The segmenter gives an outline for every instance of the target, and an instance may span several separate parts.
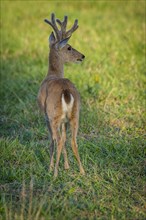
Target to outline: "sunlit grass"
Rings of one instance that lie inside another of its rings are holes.
[[[0,219],[32,219],[37,220],[62,219],[145,219],[145,205],[144,188],[145,178],[144,174],[145,124],[145,59],[144,55],[145,47],[144,27],[145,1],[110,1],[74,2],[16,1],[1,1],[1,8],[1,110],[1,116],[0,185],[1,196]],[[69,17],[69,26],[71,26],[75,18],[79,18],[79,29],[75,32],[70,40],[70,44],[87,56],[82,65],[72,64],[65,66],[65,76],[74,82],[80,92],[82,100],[80,119],[80,125],[78,137],[79,150],[86,173],[84,177],[80,176],[77,164],[71,152],[69,139],[67,143],[70,165],[70,170],[66,172],[63,168],[63,157],[61,160],[58,179],[54,180],[52,174],[48,172],[49,158],[49,147],[48,133],[43,116],[39,112],[36,101],[37,93],[41,82],[47,73],[48,63],[48,37],[52,29],[44,23],[42,19],[50,17],[51,12],[55,12],[58,18],[62,18],[66,13]]]

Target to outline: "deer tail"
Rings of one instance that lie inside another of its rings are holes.
[[[74,101],[74,97],[73,96],[68,89],[64,89],[66,90],[63,90],[62,95],[62,107],[64,112],[67,112],[71,110],[73,106]]]

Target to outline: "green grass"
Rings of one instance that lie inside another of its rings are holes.
[[[1,194],[0,207],[0,219],[13,220],[81,220],[109,219],[114,220],[141,220],[146,218],[145,209],[146,205],[144,188],[145,182],[145,106],[145,75],[146,71],[145,58],[145,1],[78,1],[74,2],[16,1],[1,1],[1,94],[0,167],[0,190]],[[79,28],[73,35],[70,42],[75,48],[85,54],[86,58],[82,65],[70,64],[65,67],[65,76],[73,81],[80,92],[82,99],[82,105],[80,119],[80,125],[78,137],[79,150],[82,162],[86,172],[86,176],[80,176],[77,163],[72,153],[69,141],[67,143],[70,165],[70,171],[63,171],[63,157],[61,160],[58,179],[54,179],[52,173],[48,173],[49,157],[49,147],[48,133],[43,116],[39,112],[36,101],[37,93],[41,82],[47,73],[48,63],[48,37],[52,29],[43,22],[43,18],[50,18],[51,12],[55,12],[58,18],[62,18],[66,13],[69,17],[69,27],[73,22],[75,18],[79,19]]]

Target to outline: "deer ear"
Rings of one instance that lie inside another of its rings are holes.
[[[56,40],[55,37],[54,33],[52,32],[49,38],[49,43],[50,45],[54,44]]]
[[[57,45],[57,49],[62,49],[68,42],[71,36],[70,36],[66,38],[57,43],[56,47]]]

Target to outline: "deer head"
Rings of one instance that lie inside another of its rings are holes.
[[[85,56],[73,48],[72,47],[72,46],[68,44],[68,42],[72,34],[78,27],[78,20],[76,19],[72,28],[67,31],[66,30],[68,17],[66,16],[64,16],[64,20],[62,22],[58,19],[55,19],[55,15],[53,12],[51,15],[51,21],[50,21],[47,19],[43,20],[47,23],[53,28],[54,32],[52,32],[49,38],[50,54],[50,56],[55,57],[53,56],[57,57],[57,60],[63,63],[70,62],[82,62],[85,57]],[[60,27],[60,31],[58,28],[57,23],[58,23]],[[54,34],[55,31],[55,36]]]

